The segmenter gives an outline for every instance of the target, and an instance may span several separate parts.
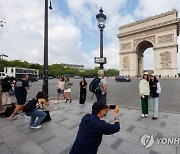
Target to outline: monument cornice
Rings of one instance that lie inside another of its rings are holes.
[[[163,13],[159,15],[151,16],[153,17],[146,18],[142,20],[127,24],[119,27],[119,30],[125,28],[137,25],[143,23],[153,20],[164,17],[170,15],[174,14],[175,12],[177,16],[177,10],[176,9],[172,9],[174,10]]]
[[[124,52],[119,52],[120,56],[122,54],[126,54],[129,53],[127,54],[132,53],[136,53],[133,51],[128,51]]]
[[[118,38],[122,38],[128,36],[128,35],[132,35],[146,31],[151,30],[152,32],[152,29],[156,29],[173,25],[177,25],[177,31],[178,33],[177,34],[179,35],[179,27],[180,19],[179,18],[177,19],[165,22],[158,24],[154,24],[154,25],[141,28],[127,32],[123,33],[117,35]]]
[[[166,48],[177,48],[178,46],[178,44],[174,44],[176,45],[163,46],[158,47],[154,47],[153,50],[156,50]]]

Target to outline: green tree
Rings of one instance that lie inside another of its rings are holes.
[[[115,76],[119,75],[119,71],[115,69],[107,69],[109,70],[105,71],[105,76],[110,77],[111,76]]]

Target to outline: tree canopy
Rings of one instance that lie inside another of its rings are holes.
[[[78,69],[77,68],[65,67],[61,64],[53,64],[48,66],[48,72],[49,76],[53,76],[54,77],[68,75],[72,76],[77,75],[87,77],[92,77],[97,76],[97,73],[99,69],[99,67],[95,67],[94,69],[90,69],[82,71],[81,71]],[[4,67],[19,67],[23,68],[38,69],[39,71],[39,75],[42,76],[43,74],[43,65],[41,65],[37,63],[30,63],[26,61],[16,60],[10,61],[4,60],[0,60],[0,70],[1,72],[4,71]],[[109,69],[105,71],[105,76],[117,76],[119,73],[119,71],[115,69]]]

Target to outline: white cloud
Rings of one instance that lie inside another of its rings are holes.
[[[37,62],[43,64],[44,42],[44,1],[40,1],[35,0],[31,1],[27,0],[8,0],[2,2],[1,10],[3,13],[3,17],[6,19],[7,23],[2,30],[4,32],[0,35],[1,43],[1,51],[9,56],[8,59],[18,59],[25,60],[31,62]],[[56,63],[62,63],[60,62],[69,63],[81,63],[80,59],[83,59],[83,55],[80,53],[81,41],[81,33],[79,28],[75,24],[73,19],[69,18],[63,18],[60,14],[56,14],[49,11],[49,64]]]
[[[104,0],[102,3],[96,0],[77,0],[73,1],[74,3],[70,0],[68,0],[68,3],[69,9],[73,15],[76,19],[77,23],[81,25],[82,28],[83,26],[86,32],[87,30],[87,33],[93,33],[95,29],[96,30],[98,29],[97,26],[97,22],[95,18],[95,15],[99,13],[99,10],[102,5],[103,10],[107,17],[106,24],[106,26],[104,30],[104,38],[107,38],[111,40],[111,41],[106,44],[104,42],[104,56],[107,57],[108,63],[104,66],[107,68],[114,68],[119,69],[119,53],[118,55],[119,49],[119,44],[118,40],[117,35],[120,31],[118,29],[120,25],[135,21],[134,20],[133,18],[130,14],[122,15],[120,12],[121,8],[126,4],[127,0],[122,0],[114,1]],[[89,62],[85,64],[92,67],[95,66],[99,66],[96,64],[97,65],[92,64],[94,63],[94,57],[100,56],[99,55],[99,47],[90,52],[93,54],[89,54]]]
[[[156,15],[169,11],[172,11],[170,10],[174,9],[178,10],[178,13],[180,13],[180,1],[178,0],[170,0],[172,1],[166,0],[139,0],[139,4],[135,10],[135,17],[139,19],[141,19]],[[178,62],[178,72],[180,72],[180,54],[179,52],[177,56]],[[178,36],[178,40],[177,43],[180,47],[180,40]],[[151,56],[151,58],[153,54],[152,52]],[[148,65],[151,65],[149,62]],[[179,50],[180,52],[180,48],[179,46]],[[178,15],[179,16],[180,18],[180,15]]]
[[[107,59],[108,62],[105,66],[105,68],[115,68],[119,69],[119,41],[117,37],[119,26],[133,22],[137,19],[141,19],[177,8],[180,13],[180,1],[178,0],[161,0],[153,0],[149,1],[145,0],[139,0],[138,6],[137,6],[133,15],[127,12],[130,10],[123,11],[128,4],[128,0],[116,0],[112,1],[106,0],[101,1],[93,0],[72,0],[67,0],[68,7],[70,11],[70,15],[62,16],[57,6],[53,6],[53,10],[49,11],[49,63],[70,63],[83,64],[86,68],[97,66],[94,62],[94,57],[99,56],[99,45],[90,44],[94,49],[91,51],[85,53],[81,51],[81,46],[84,45],[84,40],[82,40],[82,35],[86,35],[85,39],[89,35],[93,35],[98,32],[97,23],[95,16],[98,12],[100,7],[102,6],[105,14],[107,15],[106,26],[104,32],[104,55]],[[44,1],[40,0],[5,0],[0,0],[0,12],[1,10],[0,19],[6,18],[7,23],[4,27],[0,29],[0,52],[9,55],[8,59],[18,59],[25,60],[29,62],[37,62],[43,64],[44,42]],[[178,55],[178,60],[180,61],[180,53]],[[58,4],[57,0],[54,0],[54,3]],[[180,40],[178,40],[178,44],[180,44]],[[180,62],[178,64],[180,70]]]
[[[170,0],[172,1],[166,0],[139,0],[139,4],[135,11],[135,15],[138,17],[144,18],[155,15],[169,11],[172,11],[170,10],[175,9],[180,10],[180,1],[178,0]]]

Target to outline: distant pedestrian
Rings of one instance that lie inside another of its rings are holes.
[[[98,148],[100,145],[101,144],[103,135],[110,135],[119,132],[120,128],[119,117],[118,119],[119,107],[117,106],[115,107],[114,112],[114,124],[107,123],[106,121],[100,119],[107,113],[107,112],[110,108],[110,105],[106,105],[105,103],[99,102],[95,102],[92,107],[92,113],[90,114],[86,114],[82,119],[80,123],[78,132],[75,140],[69,154],[97,154]]]
[[[160,83],[157,79],[155,75],[156,74],[151,74],[150,77],[150,83],[149,81],[150,89],[150,100],[152,109],[153,115],[152,119],[154,120],[158,119],[158,113],[159,99],[159,95],[161,92],[161,88]]]
[[[12,89],[10,81],[10,78],[9,77],[5,77],[2,81],[1,79],[2,88],[2,92],[1,90],[2,94],[2,104],[3,106],[8,105],[10,105],[12,102],[12,96],[9,95],[9,91]]]
[[[43,112],[41,108],[43,107],[40,107],[44,105],[42,104],[48,105],[50,104],[50,100],[49,98],[47,99],[46,100],[44,92],[40,91],[39,91],[36,96],[36,99],[33,100],[27,103],[31,103],[31,107],[29,104],[30,107],[28,108],[29,110],[30,111],[26,110],[25,113],[26,115],[31,117],[30,122],[29,124],[30,128],[41,128],[41,125],[40,125],[43,120],[44,120],[47,115],[45,112]],[[37,116],[38,118],[36,121]]]
[[[64,90],[64,95],[66,100],[65,101],[66,104],[69,99],[69,103],[73,102],[72,101],[71,93],[72,83],[70,82],[68,77],[65,77]]]
[[[63,77],[60,77],[58,81],[57,88],[57,104],[60,100],[60,96],[63,95],[64,98],[64,84],[65,82]]]
[[[15,91],[16,78],[12,77],[10,79],[10,83],[13,91],[14,89]]]
[[[141,115],[144,119],[144,117],[148,117],[148,101],[150,92],[149,83],[149,79],[148,74],[146,71],[143,75],[143,76],[139,84],[139,88],[141,99],[141,101],[142,115]]]
[[[80,96],[79,103],[81,107],[85,102],[86,100],[87,87],[87,83],[84,77],[83,77],[80,82],[79,85]]]
[[[22,110],[23,106],[26,102],[27,93],[27,89],[28,91],[30,87],[29,88],[29,83],[28,79],[29,81],[29,76],[27,75],[23,75],[22,79],[17,81],[15,85],[15,96],[17,100],[18,105],[16,107],[14,111],[10,117],[10,118],[15,119],[16,115],[18,111]]]
[[[99,84],[101,92],[101,93],[96,94],[97,101],[100,101],[105,103],[106,105],[106,101],[107,89],[106,79],[104,78],[105,74],[104,75],[104,70],[99,70],[98,73],[98,78],[100,78],[100,86]]]

